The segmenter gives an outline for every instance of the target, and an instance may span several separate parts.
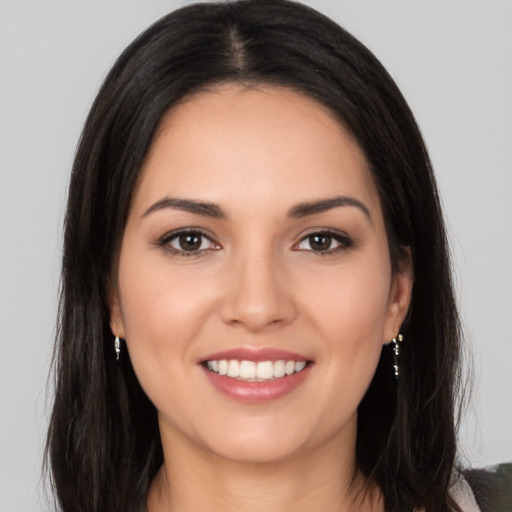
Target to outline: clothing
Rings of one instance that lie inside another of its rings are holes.
[[[450,493],[463,512],[512,512],[512,463],[505,463],[496,466],[479,469],[474,469],[458,471],[455,476],[455,481],[450,491]]]
[[[452,488],[450,492],[451,496],[455,499],[456,503],[459,505],[463,512],[482,512],[477,503],[472,489],[468,483],[463,476],[460,476]]]
[[[512,463],[504,463],[498,465],[481,469],[476,469],[466,470],[462,472],[465,480],[471,488],[477,503],[480,508],[481,512],[512,512]]]

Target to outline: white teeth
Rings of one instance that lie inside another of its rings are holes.
[[[222,360],[218,361],[218,371],[219,375],[226,375],[228,371],[228,361],[226,360]],[[213,360],[212,362],[212,367],[213,365]]]
[[[252,379],[256,378],[256,365],[254,362],[250,361],[242,360],[240,364],[239,376],[244,379]]]
[[[306,364],[306,362],[296,362],[295,365],[295,372],[299,372],[305,368]]]
[[[240,365],[239,361],[235,360],[230,360],[228,364],[227,376],[230,377],[239,377],[240,375]]]
[[[284,376],[286,372],[285,371],[285,361],[281,360],[279,360],[274,363],[274,367],[273,372],[274,377],[279,378]]]
[[[271,379],[273,376],[273,365],[272,361],[264,361],[262,362],[258,362],[257,365],[257,378],[260,379]]]
[[[255,363],[254,361],[244,360],[240,361],[236,360],[212,360],[205,363],[209,370],[221,375],[239,379],[259,382],[283,377],[286,375],[291,375],[304,369],[307,363],[303,361],[298,362],[281,360],[275,361],[262,361]]]

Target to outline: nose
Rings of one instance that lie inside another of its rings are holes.
[[[228,278],[229,282],[225,289],[224,299],[220,310],[223,321],[234,326],[242,326],[252,332],[265,332],[291,323],[296,316],[296,306],[292,296],[290,283],[282,267],[275,262],[270,250],[242,255],[234,261],[230,269]]]

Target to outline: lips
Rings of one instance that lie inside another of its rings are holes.
[[[207,377],[216,390],[234,400],[250,403],[263,403],[277,399],[295,390],[307,377],[313,363],[302,355],[277,349],[264,348],[266,349],[239,348],[209,355],[200,362]]]

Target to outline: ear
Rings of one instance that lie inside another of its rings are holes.
[[[125,333],[124,324],[121,306],[118,292],[115,287],[111,286],[108,291],[107,298],[108,305],[110,313],[110,325],[113,335],[120,338],[125,339]]]
[[[399,268],[395,273],[392,280],[388,304],[388,310],[385,324],[383,332],[383,344],[388,343],[400,333],[401,326],[407,315],[410,306],[413,282],[412,259],[410,249],[406,248],[403,260],[400,263]]]

